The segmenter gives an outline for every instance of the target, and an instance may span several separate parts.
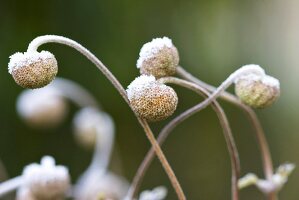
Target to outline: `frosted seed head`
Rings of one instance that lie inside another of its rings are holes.
[[[29,165],[25,167],[23,171],[24,183],[24,187],[27,187],[30,191],[32,195],[38,199],[53,199],[63,197],[70,186],[70,178],[69,173],[67,168],[63,166],[55,165],[55,161],[53,157],[46,156],[41,159],[41,164],[34,163]]]
[[[179,62],[179,55],[176,47],[175,47],[170,39],[166,37],[162,37],[164,38],[158,38],[154,39],[150,42],[144,44],[140,51],[139,55],[139,59],[137,61],[137,68],[139,68],[141,74],[152,75],[156,77],[157,78],[174,75]]]
[[[11,73],[16,83],[24,88],[28,88],[32,89],[39,88],[43,87],[49,84],[55,77],[58,71],[57,61],[54,55],[47,51],[42,51],[40,52],[28,52],[22,53],[18,52],[10,56],[10,60],[8,66],[9,73]]]
[[[33,90],[26,90],[21,93],[18,98],[16,103],[17,111],[20,117],[29,125],[33,127],[39,128],[43,128],[47,127],[47,128],[56,126],[62,122],[65,118],[68,112],[68,105],[66,101],[62,96],[59,91],[50,85],[44,88]]]
[[[112,119],[107,113],[99,111],[98,109],[90,107],[89,107],[81,109],[76,115],[75,115],[73,123],[74,135],[78,143],[84,147],[92,150],[97,140],[97,136],[102,142],[106,142],[104,140],[109,137],[107,134],[111,134],[111,132],[114,128],[114,124]]]
[[[128,87],[127,92],[128,98],[133,109],[140,117],[145,119],[151,122],[160,121],[165,119],[172,115],[176,109],[178,102],[178,98],[176,92],[172,88],[161,83],[157,82],[153,76],[142,75],[135,79]]]
[[[262,76],[254,74],[250,74],[242,76],[236,80],[235,85],[235,90],[236,94],[240,99],[241,101],[250,106],[256,108],[264,108],[273,104],[280,95],[280,85],[279,80],[267,75]]]

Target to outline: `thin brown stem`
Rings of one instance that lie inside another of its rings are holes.
[[[185,200],[186,198],[180,185],[174,173],[163,152],[157,142],[147,122],[139,117],[133,110],[127,97],[127,93],[121,84],[105,65],[93,54],[87,49],[80,44],[75,41],[61,36],[51,35],[44,35],[46,36],[41,36],[34,39],[29,45],[27,51],[37,51],[38,47],[43,44],[50,43],[58,43],[66,45],[71,47],[77,50],[93,63],[106,77],[113,85],[117,90],[129,106],[134,113],[140,124],[143,128],[149,140],[157,155],[173,186],[180,200]]]
[[[237,183],[240,171],[240,167],[238,153],[231,131],[227,118],[223,110],[216,100],[211,104],[219,119],[224,132],[224,134],[228,148],[231,160],[232,170],[232,199],[237,200],[238,198],[238,190]],[[200,111],[204,107],[200,108],[194,106],[181,114],[174,119],[163,128],[158,137],[158,141],[161,146],[171,132],[177,125],[185,120],[192,115]],[[133,180],[131,187],[130,192],[133,197],[136,197],[139,188],[142,180],[145,174],[155,155],[152,148],[147,154],[144,159],[139,168]],[[207,98],[209,97],[209,93],[203,88],[193,83],[188,82],[183,80],[171,77],[163,78],[158,81],[169,83],[173,83],[192,90],[203,96]]]
[[[268,143],[267,142],[264,131],[259,121],[257,116],[251,107],[248,106],[242,103],[236,96],[225,91],[220,94],[220,98],[221,98],[237,106],[244,111],[250,121],[252,125],[255,130],[254,132],[256,137],[261,154],[263,166],[264,173],[267,180],[271,180],[273,173],[273,166],[272,159]],[[178,75],[185,79],[195,83],[200,86],[205,88],[211,92],[215,91],[216,89],[215,87],[204,82],[195,77],[180,66],[177,71]],[[268,200],[274,200],[278,199],[275,194],[272,194],[268,195]]]

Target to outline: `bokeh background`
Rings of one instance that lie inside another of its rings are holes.
[[[34,37],[45,34],[54,34],[66,36],[79,42],[96,54],[111,70],[125,87],[138,75],[136,63],[141,46],[155,37],[167,36],[172,38],[180,53],[180,64],[202,80],[218,86],[227,76],[242,65],[252,63],[260,64],[268,73],[281,80],[282,95],[278,102],[268,109],[257,111],[268,138],[275,166],[287,161],[295,163],[299,162],[298,150],[299,142],[298,124],[299,108],[298,76],[299,70],[299,2],[295,0],[212,0],[208,1],[158,0],[147,1],[131,0],[124,1],[96,0],[85,1],[79,0],[56,0],[46,1],[0,0],[0,155],[11,177],[18,175],[26,164],[39,161],[44,154],[53,155],[59,163],[68,165],[74,181],[82,173],[89,163],[92,153],[79,147],[72,136],[71,120],[77,108],[72,104],[67,120],[57,128],[45,130],[39,130],[28,127],[17,115],[15,107],[16,98],[23,89],[16,85],[12,78],[7,72],[8,57],[16,51],[25,51],[28,44]],[[189,199],[197,200],[202,199],[230,199],[230,164],[225,144],[217,118],[211,109],[207,108],[179,126],[172,134],[163,148],[179,179]],[[131,180],[137,168],[150,146],[136,119],[121,97],[101,73],[87,60],[77,52],[67,47],[55,44],[47,44],[40,48],[51,51],[57,57],[59,64],[59,76],[74,80],[89,90],[113,117],[117,125],[116,144],[111,168]],[[233,106],[222,102],[231,123],[241,156],[242,174],[253,172],[262,176],[261,160],[250,125],[242,112]],[[155,160],[144,180],[143,189],[163,185],[169,188],[168,199],[175,199],[175,195],[159,162]],[[296,170],[280,194],[281,199],[298,200],[299,172]],[[175,87],[179,95],[180,103],[175,115],[201,101],[194,93]],[[262,194],[252,187],[241,192],[241,200],[263,199]],[[156,133],[166,122],[151,125]]]

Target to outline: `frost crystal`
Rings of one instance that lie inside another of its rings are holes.
[[[21,67],[26,66],[33,64],[42,60],[52,59],[54,55],[47,51],[42,51],[38,53],[36,52],[23,52],[25,53],[18,52],[10,56],[10,61],[8,65],[8,70],[11,75],[13,71]]]
[[[137,68],[140,68],[142,65],[144,60],[145,60],[152,57],[152,56],[156,54],[164,47],[172,48],[173,46],[172,40],[167,37],[162,37],[164,38],[158,38],[154,39],[150,42],[147,43],[143,45],[139,54],[140,57],[139,58],[137,61]]]
[[[151,75],[142,75],[138,77],[133,81],[131,83],[128,87],[126,91],[127,91],[128,99],[132,99],[133,96],[137,95],[142,91],[145,89],[150,88],[152,84],[154,84],[156,81],[155,77]]]

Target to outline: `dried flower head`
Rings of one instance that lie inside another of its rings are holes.
[[[104,140],[107,136],[104,135],[106,134],[110,134],[110,130],[114,128],[114,124],[112,119],[108,114],[91,107],[87,107],[82,109],[75,115],[73,123],[74,129],[74,133],[78,143],[85,147],[89,148],[93,148],[96,142],[97,138],[98,136],[100,140]]]
[[[152,122],[159,121],[167,118],[173,114],[177,107],[178,99],[176,92],[170,87],[164,84],[157,82],[154,76],[141,75],[134,80],[128,87],[127,92],[128,98],[133,109],[140,117]]]
[[[26,90],[21,93],[18,98],[17,103],[17,111],[21,118],[27,123],[31,126],[36,127],[52,127],[57,125],[62,122],[66,115],[68,110],[68,105],[64,98],[61,96],[60,92],[51,86],[47,86],[47,87],[39,89],[33,90]]]
[[[273,77],[266,75],[262,76],[254,74],[249,74],[239,77],[235,82],[235,91],[237,95],[240,99],[241,101],[250,106],[256,108],[264,108],[273,104],[273,103],[280,95],[280,85],[279,80],[278,80]]]
[[[67,168],[63,166],[56,166],[54,158],[46,156],[41,159],[41,164],[34,163],[29,165],[25,167],[23,172],[24,182],[24,187],[28,188],[34,197],[38,199],[53,199],[63,197],[70,186],[70,178],[69,173]]]
[[[164,38],[158,38],[154,39],[150,42],[144,44],[140,51],[139,56],[140,56],[137,62],[137,68],[139,68],[141,74],[152,75],[156,77],[157,78],[174,75],[176,72],[176,67],[178,66],[179,60],[179,55],[176,47],[175,47],[170,39],[166,37],[162,37]]]
[[[28,52],[22,53],[18,52],[10,56],[10,61],[8,67],[9,72],[13,77],[16,83],[24,88],[28,88],[32,89],[39,88],[43,87],[50,83],[55,77],[58,71],[57,61],[53,54],[47,51],[42,51],[40,52]]]

